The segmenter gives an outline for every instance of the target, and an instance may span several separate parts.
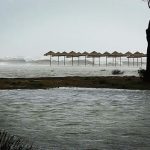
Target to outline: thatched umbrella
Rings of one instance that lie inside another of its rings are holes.
[[[103,53],[102,56],[106,57],[106,67],[107,65],[107,59],[111,54],[110,53],[106,51],[106,52]]]
[[[89,53],[85,51],[86,52],[81,53],[82,56],[85,56],[85,67],[86,65],[86,59]]]
[[[137,51],[137,52],[134,53],[129,56],[128,57],[128,58],[132,58],[133,60],[133,67],[135,63],[134,60],[136,57],[137,59],[137,67],[138,65],[139,61],[138,63],[138,58],[142,58],[143,56],[143,54]],[[142,61],[142,60],[141,59],[141,61]]]
[[[129,58],[132,58],[133,60],[133,67],[134,65],[134,58],[133,54],[127,57],[129,61]]]
[[[51,61],[52,63],[51,58],[55,53],[52,51],[50,51],[46,53],[45,52],[44,56],[48,56],[49,54],[50,58],[50,67],[51,65]]]
[[[133,54],[129,51],[125,53],[124,56],[129,56]]]
[[[119,52],[115,51],[109,55],[113,57],[113,60],[115,57],[115,67],[116,65],[116,58],[119,57],[120,57],[120,56]]]
[[[72,57],[72,67],[73,65],[73,57],[77,57],[77,53],[73,51],[72,51],[68,53],[67,56],[68,57]]]
[[[115,67],[116,65],[116,58],[119,57],[120,59],[120,67],[121,65],[121,58],[123,55],[123,54],[116,51],[114,51],[111,55],[114,59],[115,57]]]
[[[64,67],[65,65],[65,58],[67,55],[67,51],[66,53],[65,51],[61,53],[61,56],[64,56]]]
[[[138,61],[138,58],[141,58],[141,66],[142,64],[142,57],[146,56],[144,54],[137,51],[137,53],[136,51],[133,55],[134,58],[137,58],[137,67],[139,63]]]
[[[98,53],[97,54],[98,58],[99,56],[99,67],[101,63],[100,64],[100,59],[102,55],[100,52]]]
[[[78,67],[79,65],[79,57],[82,56],[84,56],[79,52],[76,53],[76,54],[78,58]]]
[[[132,53],[128,51],[129,52],[127,52],[123,55],[128,58],[128,67],[129,65],[129,59],[132,54]]]
[[[58,66],[59,64],[59,57],[62,55],[60,54],[62,53],[58,52],[52,55],[53,57],[56,56],[58,57]]]
[[[147,57],[147,55],[143,53],[141,53],[141,67],[143,64],[143,60],[142,59],[143,57]]]
[[[121,65],[121,59],[124,55],[124,54],[120,52],[119,54],[120,56],[120,67]]]
[[[92,57],[93,59],[93,63],[92,64],[94,67],[95,63],[95,57],[98,57],[98,53],[95,51],[94,51],[90,53],[89,52],[88,57]]]
[[[135,59],[136,57],[137,59],[137,67],[138,65],[138,58],[141,58],[141,53],[137,51],[138,52],[136,52],[133,54]]]

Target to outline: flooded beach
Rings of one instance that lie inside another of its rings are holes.
[[[149,99],[150,95],[150,91],[129,90],[125,90],[84,88],[53,88],[55,89],[39,90],[0,90],[0,128],[5,130],[13,134],[25,137],[27,139],[32,142],[40,148],[44,150],[55,149],[68,149],[72,150],[81,149],[91,149],[114,150],[134,150],[132,149],[146,150],[150,150],[150,113],[149,111],[150,103]]]
[[[116,66],[117,67],[112,66],[108,66],[106,67],[105,65],[101,66],[94,66],[94,67],[90,65],[86,66],[82,65],[83,66],[61,66],[55,65],[51,66],[47,65],[42,65],[24,64],[1,64],[0,67],[0,78],[24,78],[43,77],[56,77],[75,76],[110,76],[112,75],[112,71],[117,69],[123,72],[123,74],[119,74],[119,76],[139,76],[138,71],[142,67],[138,66]],[[142,68],[145,68],[145,66],[144,64]]]

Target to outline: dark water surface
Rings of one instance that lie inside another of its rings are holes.
[[[6,130],[15,135],[20,135],[33,142],[44,150],[56,149],[75,150],[95,149],[104,150],[150,150],[150,91],[143,91],[121,90],[108,89],[64,88],[56,89],[42,90],[0,90],[0,128]]]

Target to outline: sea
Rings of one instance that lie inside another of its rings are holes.
[[[56,88],[33,90],[24,89],[10,90],[0,90],[0,130],[6,130],[9,134],[20,136],[27,140],[39,149],[44,150],[150,150],[150,90],[133,90],[115,89],[93,88],[63,88]],[[17,77],[19,78],[57,76],[101,76],[105,75],[107,76],[112,75],[112,70],[119,69],[125,72],[121,75],[138,75],[138,71],[139,67],[117,66],[116,67],[110,66],[94,66],[90,65],[86,66],[72,66],[70,65],[66,66],[34,64],[22,64],[0,63],[0,78],[12,78]]]
[[[6,77],[7,78],[19,78],[50,77],[55,77],[76,76],[111,76],[113,70],[120,70],[121,74],[117,74],[120,76],[139,76],[138,71],[138,70],[147,68],[146,67],[146,58],[144,57],[143,59],[139,58],[132,58],[128,59],[123,57],[120,63],[120,59],[118,58],[115,60],[111,58],[108,58],[106,64],[106,58],[101,58],[100,62],[99,59],[95,57],[94,63],[92,58],[87,58],[86,62],[86,66],[85,63],[84,56],[82,59],[82,56],[79,60],[76,58],[74,58],[73,63],[71,59],[72,58],[67,58],[64,65],[64,60],[59,59],[59,63],[56,56],[55,60],[54,57],[51,62],[51,64],[49,59],[45,58],[38,59],[34,59],[16,58],[0,58],[0,78]]]

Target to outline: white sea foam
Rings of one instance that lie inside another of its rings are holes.
[[[20,78],[25,77],[25,78],[32,77],[54,77],[75,76],[111,76],[112,74],[112,70],[118,69],[125,73],[120,76],[138,76],[138,71],[141,67],[145,69],[146,60],[144,57],[142,61],[142,67],[141,64],[141,59],[134,59],[134,63],[133,64],[133,59],[130,60],[129,67],[128,64],[127,58],[122,58],[121,65],[119,57],[116,61],[116,67],[114,61],[112,58],[108,58],[107,65],[106,67],[106,58],[101,58],[100,65],[99,63],[99,59],[95,58],[94,66],[92,58],[87,58],[87,64],[85,67],[85,62],[84,57],[80,59],[78,63],[78,58],[74,58],[73,65],[72,63],[72,59],[67,57],[66,62],[64,67],[64,62],[62,58],[61,58],[58,66],[58,62],[57,57],[53,58],[52,58],[52,64],[50,67],[50,62],[48,58],[44,59],[36,59],[36,60],[20,58],[8,58],[0,59],[0,77],[3,78],[3,77],[12,78],[16,77]]]
[[[65,66],[61,65],[60,66],[56,65],[48,66],[50,65],[44,65],[26,64],[12,64],[0,63],[0,76],[1,78],[5,77],[10,78],[15,78],[15,77],[19,78],[26,77],[24,78],[35,77],[56,77],[75,76],[111,76],[112,74],[112,70],[118,69],[124,72],[121,76],[138,76],[138,70],[142,67],[140,66],[128,66],[130,67],[123,65],[125,66],[110,66],[106,67],[105,65],[98,67],[100,66],[96,65],[94,67],[91,65],[83,66],[85,65],[79,66],[75,65],[73,66],[69,65]],[[142,68],[145,68],[145,65],[143,65]]]

